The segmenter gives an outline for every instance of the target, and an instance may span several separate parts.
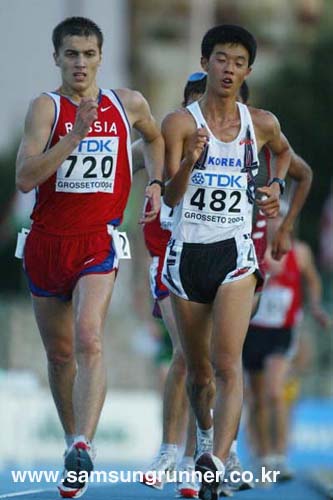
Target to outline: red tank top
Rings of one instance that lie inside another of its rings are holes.
[[[149,252],[152,257],[164,257],[166,250],[167,245],[171,235],[171,232],[162,228],[160,221],[160,212],[157,217],[151,222],[145,224],[143,229],[146,246]],[[150,208],[147,206],[147,210]]]
[[[282,269],[278,274],[270,277],[263,291],[258,310],[251,321],[251,325],[270,328],[291,328],[296,326],[300,316],[302,303],[301,280],[301,275],[294,248],[284,258]]]
[[[73,235],[104,230],[107,224],[120,225],[130,191],[132,175],[131,162],[131,147],[130,128],[123,105],[113,90],[100,89],[98,106],[98,118],[93,123],[88,134],[52,176],[37,188],[37,199],[32,215],[33,227],[50,234]],[[55,119],[50,138],[46,149],[50,148],[73,128],[77,109],[77,105],[67,98],[53,92],[47,94],[53,99],[55,107]]]

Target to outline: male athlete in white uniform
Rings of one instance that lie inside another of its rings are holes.
[[[186,110],[178,110],[165,118],[162,129],[166,143],[166,167],[171,178],[166,188],[165,203],[175,209],[174,226],[165,261],[163,276],[164,283],[169,287],[188,370],[187,381],[189,395],[198,423],[198,452],[197,469],[202,472],[209,470],[222,476],[210,483],[203,481],[200,492],[200,499],[216,500],[221,489],[224,467],[238,423],[242,402],[242,377],[241,352],[250,316],[253,296],[256,285],[257,262],[251,238],[251,216],[255,193],[255,178],[258,168],[257,153],[266,143],[276,156],[276,178],[270,186],[258,189],[257,198],[264,195],[267,199],[256,202],[269,218],[278,214],[280,186],[290,164],[290,150],[288,142],[282,137],[278,120],[269,113],[236,103],[240,86],[250,71],[255,58],[256,42],[250,33],[238,26],[224,25],[210,29],[202,41],[202,67],[207,73],[207,88],[199,103]],[[210,409],[214,407],[214,456],[212,452],[213,429]]]

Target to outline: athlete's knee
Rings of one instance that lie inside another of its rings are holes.
[[[175,372],[176,372],[179,377],[185,377],[186,373],[186,364],[185,359],[183,353],[180,349],[176,349],[173,353],[170,369],[171,369]]]
[[[75,348],[76,354],[95,355],[100,355],[102,352],[102,342],[101,333],[102,327],[100,321],[90,318],[92,319],[84,319],[78,322],[75,329]]]
[[[58,366],[60,367],[65,365],[74,361],[74,350],[71,342],[67,344],[62,343],[62,344],[57,345],[47,348],[46,351],[48,363],[55,367]]]
[[[267,388],[266,397],[270,405],[277,405],[282,404],[280,403],[284,401],[284,396],[283,385],[274,384]]]
[[[225,383],[235,381],[241,377],[242,377],[242,368],[240,360],[236,359],[232,356],[225,354],[213,358],[213,365],[215,377]]]
[[[78,339],[77,338],[76,347],[76,354],[82,354],[88,356],[92,356],[101,355],[102,353],[102,343],[100,339],[98,337],[94,336],[83,336]]]
[[[196,388],[204,387],[210,385],[214,377],[213,369],[211,364],[209,360],[207,359],[195,364],[189,365],[187,373],[187,384],[191,387],[198,387]]]

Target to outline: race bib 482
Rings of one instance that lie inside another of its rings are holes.
[[[230,226],[242,224],[245,220],[247,212],[247,200],[246,196],[247,182],[247,177],[245,173],[226,170],[222,173],[212,172],[200,172],[196,171],[192,173],[186,193],[184,197],[182,215],[185,220],[195,223],[201,223],[203,222],[215,225],[222,224],[226,226]]]

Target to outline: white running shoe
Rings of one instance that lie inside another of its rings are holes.
[[[277,475],[277,481],[280,482],[288,481],[293,479],[295,475],[295,473],[290,467],[287,461],[287,458],[283,455],[275,455],[273,461],[273,466],[272,470],[278,471],[280,475]]]
[[[226,463],[225,481],[232,490],[237,491],[241,491],[250,489],[254,488],[254,483],[251,481],[243,481],[243,475],[244,471],[237,453],[233,452],[230,452]]]
[[[212,437],[204,436],[200,435],[199,431],[197,430],[196,438],[196,442],[195,459],[196,461],[202,454],[207,453],[212,454],[213,450],[213,439]]]
[[[195,473],[195,468],[194,464],[189,464],[177,470],[177,479],[178,479],[176,487],[176,496],[180,498],[198,498],[199,486],[196,480]]]
[[[161,453],[155,458],[147,472],[143,476],[143,484],[144,484],[153,488],[162,490],[165,484],[175,471],[176,467],[176,458],[173,454],[167,453]]]

